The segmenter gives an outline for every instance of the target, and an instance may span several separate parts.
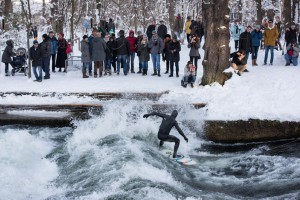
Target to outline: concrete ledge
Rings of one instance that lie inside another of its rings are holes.
[[[203,128],[205,137],[209,140],[219,143],[238,143],[261,142],[268,141],[285,139],[300,138],[300,122],[295,122],[283,121],[285,122],[267,120],[251,119],[247,121],[206,121]]]

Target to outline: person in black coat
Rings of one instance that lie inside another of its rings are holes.
[[[57,54],[56,67],[59,68],[59,72],[61,72],[61,68],[65,68],[65,62],[67,59],[66,48],[67,50],[67,42],[64,38],[64,34],[63,33],[59,33],[58,36],[59,37],[58,40],[58,49]],[[65,69],[64,72],[66,72]]]
[[[120,30],[118,34],[119,36],[119,38],[117,38],[112,49],[117,51],[117,75],[119,75],[120,71],[120,67],[122,61],[123,67],[124,76],[125,74],[126,76],[128,72],[127,65],[127,60],[130,54],[130,46],[129,41],[125,38],[125,34],[124,30]]]
[[[156,27],[156,24],[154,20],[151,25],[148,26],[146,33],[149,41],[151,40],[152,36],[152,32],[155,31]]]
[[[285,35],[286,46],[287,46],[293,41],[297,41],[297,36],[296,25],[294,24],[292,24],[290,28],[287,28]]]
[[[240,34],[239,45],[239,50],[245,50],[246,52],[246,59],[245,57],[246,62],[247,62],[249,55],[249,53],[252,53],[252,38],[251,33],[252,27],[250,26],[248,26],[245,32],[244,32]]]
[[[246,59],[246,51],[244,50],[240,50],[236,52],[235,52],[231,54],[230,53],[230,58],[232,58],[231,61],[231,66],[234,70],[238,70],[237,74],[240,76],[241,76],[243,72],[247,67],[247,63],[245,57]]]
[[[191,34],[196,34],[198,37],[200,41],[201,44],[202,38],[204,35],[204,28],[201,16],[197,16],[197,20],[193,21],[190,27],[191,31]]]
[[[50,79],[50,64],[51,50],[51,46],[50,41],[47,34],[43,34],[42,36],[43,40],[44,41],[40,44],[42,53],[42,68],[45,73],[45,75],[44,79]]]
[[[164,24],[164,22],[162,19],[160,22],[159,28],[158,26],[157,32],[158,36],[163,40],[164,40],[165,36],[167,33],[167,28]]]
[[[174,65],[175,63],[176,69],[176,77],[179,77],[179,66],[180,56],[179,52],[181,51],[181,47],[180,43],[177,39],[177,36],[174,34],[171,42],[168,48],[170,62],[170,66],[171,72],[169,76],[169,77],[173,77]]]
[[[5,72],[6,76],[9,76],[9,63],[13,68],[12,60],[11,56],[12,57],[17,55],[13,52],[14,42],[12,40],[8,40],[7,39],[6,44],[7,45],[3,53],[2,57],[2,61],[5,65]]]
[[[170,64],[169,51],[168,49],[171,42],[171,36],[168,34],[165,35],[164,44],[164,48],[162,56],[162,60],[165,61],[166,61],[166,70],[165,74],[168,74],[169,72]]]
[[[42,82],[42,56],[41,45],[40,47],[37,40],[34,40],[33,42],[33,46],[30,48],[29,53],[29,57],[32,63],[32,67],[34,75],[35,75],[36,79],[35,81],[40,82]],[[38,69],[38,74],[37,72]]]

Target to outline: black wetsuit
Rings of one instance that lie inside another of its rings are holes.
[[[177,121],[175,120],[178,114],[179,113],[175,110],[174,110],[171,115],[167,115],[155,112],[147,114],[146,114],[142,117],[146,118],[152,115],[158,116],[163,118],[163,120],[160,126],[158,133],[158,137],[161,141],[160,142],[160,146],[162,146],[164,142],[164,141],[169,142],[175,142],[174,150],[173,154],[173,158],[175,158],[177,155],[177,151],[179,147],[180,141],[178,138],[172,135],[169,135],[172,128],[175,126],[175,127],[182,137],[188,142],[188,140],[181,129],[178,125]]]

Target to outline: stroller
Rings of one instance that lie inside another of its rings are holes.
[[[13,76],[17,73],[24,73],[25,76],[27,76],[28,70],[28,68],[26,60],[28,57],[27,53],[25,48],[18,48],[16,54],[18,55],[14,57],[13,58],[12,66],[13,68],[11,72],[12,77]]]

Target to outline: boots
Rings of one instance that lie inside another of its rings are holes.
[[[257,62],[256,61],[258,60],[254,59],[254,65],[257,66],[258,66]]]
[[[158,77],[161,77],[160,72],[160,70],[158,70]]]
[[[256,60],[252,59],[252,66],[255,66],[255,61]]]
[[[157,75],[157,72],[156,69],[152,75],[153,76]]]
[[[143,71],[142,75],[145,76],[147,75],[147,70],[145,69],[143,69]]]
[[[138,74],[142,73],[141,69],[139,69],[138,73],[137,71]]]
[[[86,75],[86,71],[81,72],[83,73],[83,78],[88,78],[90,77]]]
[[[112,74],[111,70],[108,70],[110,71],[108,72],[110,77]]]
[[[176,77],[179,77],[179,70],[176,70]]]

